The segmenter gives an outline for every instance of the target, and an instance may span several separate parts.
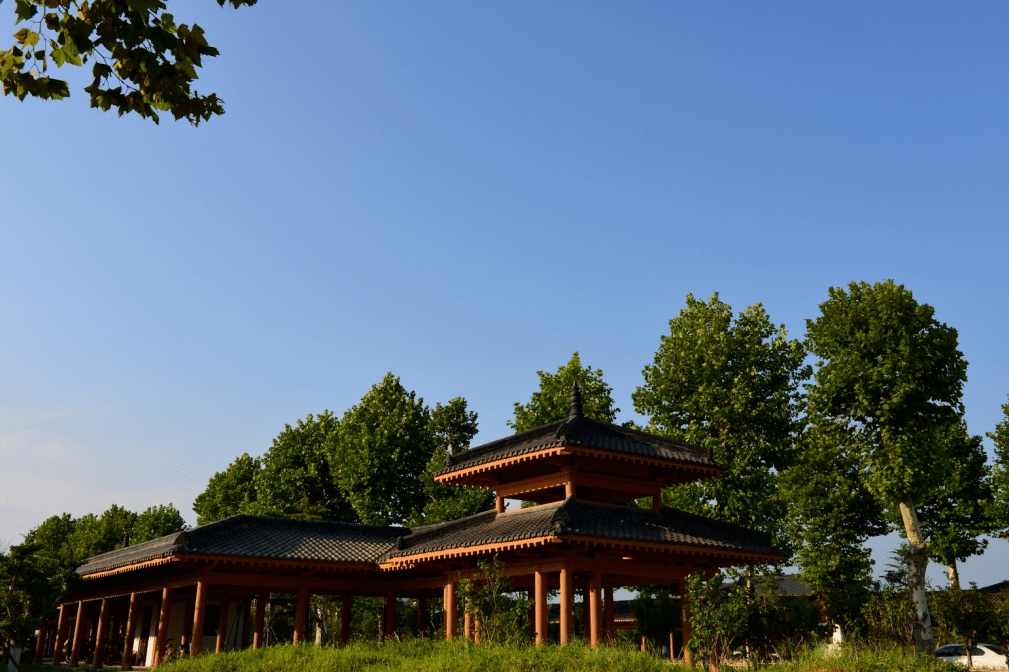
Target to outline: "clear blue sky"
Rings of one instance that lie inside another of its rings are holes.
[[[481,441],[505,436],[513,402],[529,399],[539,369],[554,369],[576,350],[613,385],[623,420],[634,417],[630,396],[688,291],[705,298],[715,291],[738,310],[759,301],[798,338],[832,286],[895,278],[957,330],[970,365],[965,399],[971,432],[991,431],[1009,394],[1007,242],[1009,120],[1009,5],[912,3],[460,2],[405,3],[269,0],[239,11],[221,9],[211,0],[170,0],[177,22],[199,21],[222,56],[208,60],[197,89],[221,95],[228,113],[196,129],[165,117],[160,124],[88,109],[85,72],[70,71],[72,98],[59,104],[1,98],[0,440],[7,471],[0,499],[0,537],[13,539],[54,512],[98,513],[114,502],[136,509],[172,501],[195,523],[190,504],[212,475],[241,453],[261,454],[285,424],[323,408],[343,412],[389,370],[431,403],[463,395],[480,415]],[[984,584],[1009,578],[1008,543],[996,540],[985,557],[968,562],[961,576]],[[13,33],[13,4],[3,4],[0,16]],[[892,537],[875,543],[881,559],[896,543]]]

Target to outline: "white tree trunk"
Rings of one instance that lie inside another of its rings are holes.
[[[947,567],[947,576],[950,587],[960,588],[960,584],[956,559],[954,557],[949,563]]]
[[[915,607],[914,635],[916,651],[919,655],[924,654],[933,655],[935,647],[927,601],[925,578],[927,563],[927,548],[921,533],[913,500],[910,495],[906,495],[899,503],[900,510],[911,551],[908,561],[909,565],[909,587]]]

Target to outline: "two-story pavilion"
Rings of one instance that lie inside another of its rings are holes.
[[[447,457],[446,467],[434,475],[439,482],[495,490],[497,508],[459,520],[413,528],[281,519],[241,515],[90,558],[78,570],[86,586],[61,604],[58,621],[40,632],[37,659],[48,653],[59,663],[66,638],[73,636],[70,663],[78,663],[86,640],[95,664],[102,664],[110,638],[124,643],[123,661],[156,664],[164,657],[168,641],[196,652],[263,646],[265,608],[272,594],[296,594],[294,642],[304,640],[308,596],[314,594],[342,596],[341,643],[347,643],[353,597],[386,597],[386,632],[394,632],[395,598],[418,598],[423,614],[429,598],[442,599],[445,638],[458,637],[460,619],[464,636],[480,637],[468,614],[461,614],[455,593],[460,579],[476,571],[477,562],[498,555],[516,588],[530,591],[534,601],[536,643],[546,642],[549,589],[560,589],[560,643],[568,643],[573,635],[573,593],[577,589],[585,590],[586,638],[593,646],[614,634],[614,588],[680,582],[689,572],[713,573],[717,568],[732,565],[773,563],[782,559],[767,535],[661,506],[661,487],[718,476],[724,469],[701,447],[583,417],[576,383],[568,418]],[[536,503],[531,507],[506,510],[506,498]],[[654,505],[649,509],[627,504],[650,496]],[[254,596],[255,615],[248,610]]]

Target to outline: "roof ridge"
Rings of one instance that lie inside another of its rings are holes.
[[[450,455],[452,464],[454,465],[459,463],[482,455],[489,452],[493,452],[499,444],[515,440],[526,435],[534,435],[539,432],[548,435],[552,433],[546,428],[562,425],[568,418],[562,418],[529,430],[519,432],[461,452]]]

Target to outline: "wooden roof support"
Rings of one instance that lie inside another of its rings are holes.
[[[192,630],[195,607],[195,601],[187,597],[184,601],[182,630],[180,642],[180,650],[185,651],[187,646],[191,646],[192,636]]]
[[[218,621],[217,635],[215,647],[215,653],[222,653],[226,652],[227,644],[227,627],[230,605],[230,598],[226,596],[221,598],[219,602]]]
[[[443,601],[444,599],[445,625],[445,635],[447,640],[453,640],[457,635],[458,613],[458,601],[457,594],[458,582],[450,575],[445,583]]]
[[[295,622],[293,640],[294,645],[304,641],[305,629],[305,619],[307,607],[308,593],[308,588],[303,582],[298,589],[295,610]]]
[[[536,644],[541,645],[547,642],[548,627],[547,582],[545,573],[538,568],[535,572],[535,585],[534,589],[535,595],[534,599],[535,617]]]
[[[93,666],[101,666],[104,658],[104,652],[108,629],[109,621],[112,609],[108,598],[104,598],[101,603],[101,609],[99,618],[97,634],[95,640],[95,646],[93,662]]]
[[[153,666],[157,666],[163,661],[165,657],[168,634],[171,616],[173,593],[173,589],[169,587],[165,587],[162,593],[160,613],[158,625],[155,654],[153,660]]]
[[[397,603],[395,591],[387,591],[385,601],[385,614],[384,633],[386,638],[394,637],[396,625],[396,609]]]
[[[70,666],[76,666],[80,658],[81,648],[83,643],[86,612],[85,602],[82,600],[78,602],[78,608],[77,617],[74,630],[74,637],[71,654],[69,662]]]
[[[139,594],[134,592],[130,596],[129,609],[127,619],[123,657],[123,666],[128,668],[133,665],[133,657],[134,653],[133,648],[140,610],[140,603]]]
[[[573,626],[573,588],[572,583],[573,573],[566,563],[562,564],[560,572],[560,642],[563,646],[571,642]]]
[[[340,638],[340,647],[345,647],[349,644],[350,636],[350,630],[352,611],[352,597],[350,593],[344,592],[341,599],[340,620],[341,629]]]
[[[208,591],[209,583],[205,575],[201,575],[198,580],[194,610],[193,633],[194,635],[190,650],[191,657],[196,657],[201,653]]]
[[[598,648],[600,627],[600,604],[602,584],[602,576],[600,571],[594,570],[590,577],[590,583],[588,592],[589,606],[589,614],[590,632],[589,641],[592,648]]]
[[[264,644],[265,610],[269,598],[269,591],[260,590],[257,594],[256,601],[256,606],[255,625],[253,637],[253,649],[262,649]],[[341,611],[341,618],[343,617]]]
[[[605,621],[605,629],[607,642],[607,646],[612,646],[616,635],[614,624],[615,618],[614,591],[613,586],[607,585],[605,589],[604,617]]]

